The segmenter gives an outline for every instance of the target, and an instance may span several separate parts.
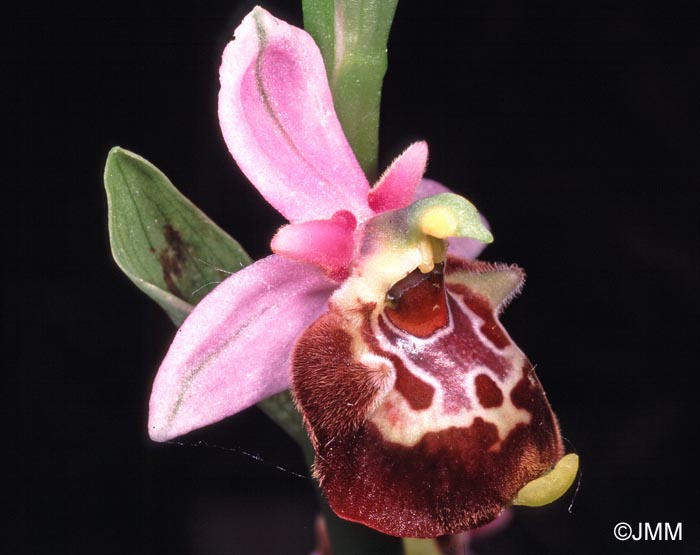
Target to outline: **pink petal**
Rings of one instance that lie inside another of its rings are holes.
[[[390,165],[370,192],[368,198],[369,205],[377,213],[400,208],[407,206],[413,201],[415,192],[425,171],[428,155],[428,146],[423,140],[412,144],[400,155]]]
[[[474,239],[466,238],[451,238],[447,241],[449,245],[448,250],[449,254],[470,260],[476,259],[481,253],[487,245]],[[437,181],[425,178],[421,181],[415,193],[414,201],[430,196],[447,192],[454,192]],[[490,230],[489,224],[485,217],[480,214],[481,219],[486,228]]]
[[[231,153],[241,169],[271,205],[292,222],[328,218],[341,209],[350,210],[360,221],[371,215],[366,201],[369,185],[344,135],[336,116],[321,54],[311,37],[304,31],[275,18],[257,6],[243,21],[235,32],[235,40],[226,46],[220,71],[219,118],[225,140]]]
[[[249,266],[228,278],[201,301],[179,329],[155,379],[151,396],[148,429],[152,440],[164,441],[220,420],[288,387],[290,380],[290,352],[301,332],[323,312],[334,285],[316,268],[272,255]]]
[[[337,281],[341,281],[348,276],[349,267],[354,251],[354,232],[356,225],[356,220],[350,212],[340,211],[334,215],[331,219],[310,221],[296,224],[292,224],[282,227],[273,238],[271,245],[273,252],[301,262],[311,263],[322,268],[328,276]]]

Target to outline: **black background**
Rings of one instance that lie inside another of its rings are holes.
[[[384,166],[413,139],[426,138],[432,150],[428,174],[469,197],[489,217],[496,239],[482,258],[519,263],[530,276],[522,296],[507,310],[503,323],[536,366],[570,444],[581,456],[582,481],[571,511],[572,495],[544,509],[519,509],[507,531],[474,547],[480,554],[551,553],[688,553],[700,551],[695,471],[698,284],[698,91],[700,19],[693,12],[668,5],[505,2],[434,3],[400,1],[392,32],[383,100],[381,159]],[[313,546],[314,501],[309,481],[277,468],[306,473],[295,446],[254,408],[182,440],[186,445],[152,444],[145,434],[146,405],[153,376],[174,331],[166,317],[119,272],[110,259],[101,173],[108,148],[118,144],[151,159],[189,197],[257,257],[267,254],[269,238],[283,221],[241,176],[222,142],[216,117],[217,73],[221,50],[252,3],[228,1],[152,6],[134,2],[69,7],[25,6],[3,37],[8,182],[4,204],[8,258],[3,267],[3,337],[10,360],[6,372],[6,451],[19,465],[6,475],[6,486],[20,486],[19,499],[7,502],[16,520],[7,553],[100,554],[307,554]],[[619,542],[611,535],[614,523],[683,522],[683,542]],[[277,1],[263,4],[276,15],[301,25],[298,3]]]

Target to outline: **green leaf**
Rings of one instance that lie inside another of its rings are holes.
[[[398,0],[303,0],[304,26],[317,43],[322,53],[334,101],[335,109],[347,138],[362,168],[370,181],[374,181],[377,175],[378,138],[381,89],[387,66],[387,45],[389,33]]]
[[[135,285],[160,305],[168,314],[175,324],[180,324],[198,301],[230,274],[250,264],[251,260],[239,244],[213,222],[178,191],[161,171],[140,156],[116,146],[109,153],[105,166],[104,180],[108,203],[108,219],[111,250],[116,263]]]

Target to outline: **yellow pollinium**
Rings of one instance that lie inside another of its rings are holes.
[[[578,455],[574,454],[568,454],[561,459],[550,472],[526,484],[518,493],[513,502],[514,505],[530,506],[533,507],[542,506],[551,503],[560,497],[570,488],[574,481],[578,471],[579,461]]]
[[[455,211],[445,206],[433,206],[425,211],[421,216],[419,224],[421,231],[427,235],[441,239],[454,236],[459,224],[458,216]]]
[[[445,240],[429,236],[425,236],[417,245],[422,260],[417,267],[423,273],[431,272],[438,263],[444,262],[446,253],[447,245]]]

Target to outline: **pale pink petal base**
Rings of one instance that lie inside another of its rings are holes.
[[[332,280],[343,281],[349,275],[349,266],[354,253],[354,233],[356,225],[356,220],[350,212],[340,211],[330,219],[312,221],[288,225],[281,228],[272,240],[271,247],[274,253],[302,262],[310,263],[322,268]]]
[[[262,8],[256,7],[243,21],[235,33],[235,40],[226,46],[220,71],[219,118],[224,138],[233,157],[251,182],[270,203],[291,222],[330,218],[336,212],[343,209],[351,211],[360,222],[372,214],[366,202],[369,185],[344,135],[334,110],[332,98],[321,54],[313,39],[304,31],[275,18]]]
[[[368,198],[369,205],[375,212],[379,213],[408,206],[413,200],[414,194],[426,169],[428,154],[427,142],[421,141],[412,144],[400,155],[396,158],[383,174],[370,192]]]
[[[476,259],[481,253],[487,245],[474,239],[458,237],[460,238],[448,238],[448,253],[454,256],[471,260]],[[414,201],[426,197],[453,191],[438,182],[431,179],[424,178],[421,181],[415,193]],[[489,224],[485,217],[480,214],[481,220],[485,227],[490,230]]]
[[[232,275],[201,301],[180,328],[156,376],[151,396],[148,428],[151,438],[156,441],[166,441],[229,416],[289,387],[290,379],[290,352],[298,337],[326,308],[327,301],[335,286],[318,268],[272,255]]]

